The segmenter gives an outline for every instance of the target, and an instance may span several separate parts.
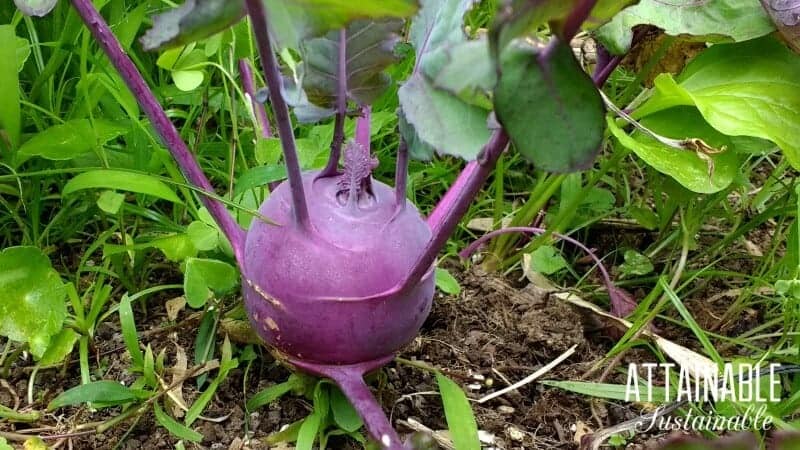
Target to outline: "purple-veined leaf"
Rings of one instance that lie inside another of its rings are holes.
[[[13,0],[18,9],[28,16],[34,16],[41,17],[46,15],[53,10],[57,3],[57,0]]]
[[[556,172],[566,172],[584,169],[591,164],[600,149],[605,126],[605,110],[602,99],[594,84],[575,59],[569,46],[559,41],[554,47],[544,52],[524,42],[517,42],[505,50],[501,57],[502,73],[495,91],[495,114],[520,153],[540,169]]]
[[[141,39],[141,43],[146,50],[153,50],[180,46],[206,38],[226,29],[238,22],[245,15],[245,7],[244,0],[187,0],[182,5],[153,17],[153,26]]]
[[[781,34],[795,51],[800,53],[800,0],[760,0],[763,6]]]
[[[346,0],[265,0],[271,31],[279,49],[290,48],[299,49],[306,38],[323,36],[331,30],[335,30],[346,27],[350,22],[360,19],[371,20],[408,17],[414,14],[418,8],[417,0],[362,0],[358,1]]]
[[[399,34],[403,25],[402,20],[372,21],[358,20],[353,22],[344,30],[346,43],[343,55],[346,62],[346,97],[362,105],[370,105],[388,86],[391,79],[382,71],[395,61],[394,47],[399,40]],[[299,69],[304,73],[303,87],[311,102],[319,106],[333,108],[339,95],[339,79],[340,31],[329,32],[325,37],[310,39],[303,44],[304,60]]]

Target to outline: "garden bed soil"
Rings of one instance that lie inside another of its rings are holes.
[[[525,284],[474,271],[457,273],[463,289],[457,297],[437,293],[432,311],[419,336],[399,353],[401,358],[439,368],[476,399],[528,376],[575,345],[576,352],[542,378],[556,380],[580,380],[613,344],[602,326],[561,301]],[[493,437],[494,447],[501,449],[575,449],[582,434],[636,417],[639,413],[634,407],[624,407],[545,386],[534,382],[482,404],[472,404],[480,430]],[[308,414],[312,406],[303,398],[288,396],[247,416],[244,407],[245,399],[266,387],[286,380],[290,373],[263,351],[245,376],[244,365],[230,373],[203,415],[216,421],[199,420],[194,427],[205,436],[202,444],[185,443],[186,448],[235,449],[269,448],[259,440]],[[435,378],[432,373],[408,363],[394,362],[384,369],[385,376],[375,392],[400,433],[411,434],[408,424],[418,423],[433,430],[447,429]],[[55,441],[62,448],[89,449],[173,449],[177,440],[157,424],[152,414],[144,414],[136,421],[127,422],[99,435],[83,435]],[[184,309],[177,318],[178,326],[166,318],[165,299],[148,301],[149,316],[137,318],[144,345],[151,345],[156,355],[165,348],[167,368],[175,362],[176,348],[181,347],[191,357],[197,314]],[[118,380],[128,385],[136,378],[125,370],[131,365],[117,323],[111,320],[101,324],[92,354],[92,367],[102,367],[93,375],[98,379]],[[27,428],[45,427],[41,434],[68,433],[78,425],[107,419],[120,413],[119,407],[93,412],[84,407],[62,409],[31,425],[0,424],[0,431],[23,432]],[[34,407],[42,411],[57,394],[80,383],[78,364],[74,360],[63,369],[40,371],[35,380]],[[7,388],[0,387],[0,405],[25,404],[29,371],[14,366]],[[199,395],[194,380],[186,381],[182,390],[188,405]],[[351,442],[333,439],[328,448],[356,449],[361,447]],[[652,360],[652,356],[632,351],[626,358]],[[606,381],[624,383],[624,376],[616,372]]]

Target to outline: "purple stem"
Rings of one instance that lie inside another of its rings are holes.
[[[409,159],[408,148],[405,140],[401,137],[398,149],[396,164],[395,182],[396,204],[397,211],[402,211],[407,203],[406,196],[408,173]]]
[[[469,163],[461,173],[456,181],[439,203],[427,221],[432,231],[432,236],[411,270],[399,284],[397,290],[401,295],[414,287],[430,268],[435,261],[437,255],[444,246],[476,195],[486,181],[498,159],[509,143],[509,136],[501,129],[495,132],[479,154],[476,160]]]
[[[369,152],[371,145],[371,135],[370,131],[371,113],[371,106],[363,106],[361,109],[361,115],[356,119],[355,136],[355,142],[359,144]]]
[[[563,26],[561,36],[564,42],[569,43],[579,31],[581,26],[591,14],[591,12],[598,0],[579,0],[578,5],[573,8],[573,9],[566,19]]]
[[[175,160],[188,181],[199,188],[211,193],[214,189],[189,149],[181,138],[179,133],[164,112],[154,95],[133,63],[127,55],[103,18],[93,5],[91,0],[72,0],[72,4],[135,97],[157,133]],[[202,196],[201,200],[230,242],[236,259],[240,267],[244,267],[243,251],[245,233],[222,203],[207,196]]]
[[[275,55],[272,50],[263,0],[246,0],[247,9],[257,43],[275,117],[282,146],[292,198],[294,218],[297,225],[307,231],[312,230],[304,191],[303,183],[289,111],[281,91],[281,77]]]
[[[597,265],[610,296],[612,303],[620,303],[623,299],[617,298],[620,294],[613,282],[607,270],[598,256],[590,249],[578,240],[562,234],[553,232],[552,236],[576,246],[586,253]],[[490,232],[480,237],[459,253],[459,256],[463,259],[467,259],[484,243],[498,236],[511,233],[528,233],[536,235],[542,235],[548,233],[546,229],[535,227],[509,227]]]
[[[596,86],[600,87],[605,84],[609,77],[621,62],[624,56],[625,55],[620,55],[612,56],[603,46],[598,44],[597,51],[597,60],[594,73],[593,73],[592,78]]]
[[[334,366],[330,365],[323,365],[290,359],[291,364],[311,374],[328,378],[334,381],[348,399],[363,421],[368,433],[387,450],[408,450],[392,427],[386,415],[366,384],[363,379],[364,375],[386,364],[393,359],[393,355],[374,361],[351,365]]]
[[[256,93],[255,82],[250,62],[245,58],[241,58],[238,65],[242,80],[243,86],[246,94],[250,97],[252,107],[258,123],[257,124],[262,138],[268,138],[272,137],[271,127],[269,121],[264,105],[259,102],[256,98]]]
[[[338,175],[338,166],[341,156],[342,147],[345,139],[344,127],[347,110],[347,59],[346,50],[347,38],[346,29],[340,29],[339,36],[338,70],[337,77],[338,85],[336,103],[336,112],[334,126],[334,131],[329,158],[325,168],[320,172],[317,178],[323,178]]]

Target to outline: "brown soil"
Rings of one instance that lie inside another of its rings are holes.
[[[457,297],[437,294],[433,309],[419,336],[399,356],[439,368],[463,386],[472,398],[478,398],[526,377],[576,344],[577,352],[543,378],[558,380],[579,380],[608,350],[612,343],[596,324],[591,323],[564,303],[527,287],[489,275],[472,272],[461,274],[463,292]],[[637,410],[576,395],[534,382],[483,404],[473,404],[480,429],[494,435],[496,449],[574,448],[581,434],[635,417]],[[209,418],[223,418],[217,422],[199,420],[194,428],[205,436],[202,445],[186,443],[186,448],[234,449],[267,447],[258,440],[307,415],[312,408],[306,399],[289,396],[246,417],[243,401],[262,389],[285,380],[290,374],[265,352],[251,365],[246,380],[244,363],[229,375],[203,415]],[[410,418],[435,431],[447,428],[434,376],[429,372],[408,364],[395,362],[384,369],[385,381],[376,393],[401,434],[413,432],[405,424]],[[158,425],[150,412],[133,421],[126,422],[100,435],[84,435],[58,441],[62,448],[91,449],[172,449],[177,440]],[[174,365],[176,344],[184,348],[191,359],[196,323],[186,310],[177,318],[181,326],[175,327],[163,313],[163,301],[148,301],[149,316],[137,318],[144,336],[141,343],[152,346],[155,354],[166,349],[165,368]],[[125,370],[131,365],[116,322],[110,319],[99,328],[91,364],[97,379],[119,380],[128,385],[136,378]],[[0,424],[0,431],[24,432],[29,427],[48,427],[39,432],[45,435],[67,433],[79,424],[104,420],[121,413],[119,407],[93,412],[82,407],[62,409],[31,425]],[[40,371],[36,379],[33,408],[41,411],[56,394],[80,383],[79,367],[75,360],[63,370]],[[0,383],[0,404],[16,405],[15,395],[25,399],[30,370],[14,366],[7,390]],[[194,380],[186,381],[182,390],[188,405],[199,395]],[[361,448],[345,440],[332,440],[328,448]],[[618,374],[605,381],[625,383]],[[632,352],[630,359],[652,357]]]

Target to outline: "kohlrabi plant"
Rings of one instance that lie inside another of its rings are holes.
[[[281,141],[287,180],[274,186],[248,230],[243,230],[219,198],[179,133],[91,0],[70,1],[136,99],[189,182],[204,194],[201,200],[228,240],[240,270],[247,313],[253,328],[285,364],[304,372],[332,379],[360,414],[370,435],[386,449],[407,448],[393,429],[362,377],[389,362],[400,348],[414,338],[429,313],[434,292],[436,258],[490,175],[499,157],[510,146],[543,171],[566,172],[589,168],[600,150],[606,127],[606,102],[598,89],[621,59],[601,50],[593,78],[574,57],[570,42],[581,29],[599,27],[632,2],[628,0],[510,0],[502,2],[490,29],[468,35],[462,24],[475,0],[192,0],[156,18],[141,43],[149,50],[188,45],[249,17],[263,70],[273,117],[265,114],[247,62],[241,63],[243,82],[262,137],[271,136],[273,124]],[[392,81],[384,70],[396,61],[395,48],[409,19],[408,37],[417,54],[409,79],[400,80],[398,116],[400,139],[393,187],[371,177],[378,163],[370,149],[370,105],[384,93]],[[468,161],[456,181],[427,218],[406,198],[408,158],[431,159],[436,153],[460,157]],[[290,109],[298,121],[311,122],[333,119],[334,129],[328,162],[321,171],[301,171]],[[606,29],[607,41],[625,52],[633,25],[630,20]],[[56,2],[18,1],[31,14],[44,15]],[[356,117],[355,139],[347,141],[344,130],[347,118]],[[772,31],[772,24],[758,22],[751,32]],[[524,226],[497,232],[533,232],[542,231]],[[548,39],[537,38],[548,25]]]

